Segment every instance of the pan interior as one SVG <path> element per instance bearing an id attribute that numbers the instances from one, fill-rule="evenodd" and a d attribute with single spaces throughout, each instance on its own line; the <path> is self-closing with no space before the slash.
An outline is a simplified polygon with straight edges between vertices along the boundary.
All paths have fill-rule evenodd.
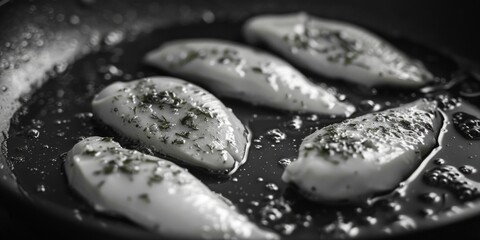
<path id="1" fill-rule="evenodd" d="M 457 193 L 448 188 L 429 185 L 424 179 L 425 172 L 440 166 L 450 165 L 463 172 L 469 181 L 480 181 L 480 174 L 473 171 L 480 168 L 480 162 L 476 161 L 480 153 L 480 149 L 474 147 L 475 141 L 464 138 L 453 126 L 452 116 L 458 112 L 465 112 L 474 116 L 480 116 L 480 111 L 467 99 L 459 98 L 458 88 L 442 89 L 433 94 L 424 94 L 390 88 L 369 89 L 316 75 L 301 70 L 316 83 L 327 83 L 337 95 L 356 105 L 360 110 L 356 115 L 368 113 L 377 105 L 382 109 L 393 107 L 425 96 L 441 100 L 448 124 L 438 151 L 430 155 L 424 167 L 405 187 L 379 197 L 370 203 L 361 205 L 330 205 L 309 202 L 301 197 L 293 187 L 287 185 L 280 180 L 285 164 L 295 160 L 302 139 L 317 129 L 343 119 L 304 113 L 281 112 L 226 98 L 221 99 L 252 130 L 253 138 L 248 161 L 234 174 L 228 178 L 219 178 L 191 168 L 191 172 L 216 192 L 231 200 L 236 207 L 253 221 L 260 225 L 278 232 L 286 239 L 297 239 L 303 237 L 348 237 L 393 234 L 438 224 L 456 214 L 461 214 L 473 205 L 478 208 L 477 202 L 460 201 Z M 242 22 L 224 21 L 211 24 L 202 23 L 158 30 L 114 46 L 107 46 L 99 52 L 88 55 L 68 67 L 57 69 L 60 73 L 35 92 L 12 119 L 7 146 L 10 166 L 17 177 L 19 185 L 29 194 L 50 201 L 74 212 L 86 221 L 123 227 L 140 228 L 125 219 L 97 213 L 69 188 L 63 170 L 64 154 L 77 142 L 85 136 L 114 136 L 124 147 L 147 150 L 124 141 L 97 124 L 92 117 L 90 102 L 95 93 L 114 81 L 127 81 L 150 76 L 168 74 L 144 65 L 142 59 L 146 52 L 155 48 L 165 41 L 187 38 L 218 38 L 244 43 L 240 31 Z M 463 68 L 449 57 L 405 39 L 387 37 L 393 44 L 426 64 L 437 76 L 448 79 Z M 279 133 L 284 133 L 286 138 L 279 137 Z"/>

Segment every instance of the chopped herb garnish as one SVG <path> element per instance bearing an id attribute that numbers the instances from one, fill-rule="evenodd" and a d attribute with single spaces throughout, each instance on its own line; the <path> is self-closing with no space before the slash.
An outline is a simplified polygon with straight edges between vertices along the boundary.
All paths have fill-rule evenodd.
<path id="1" fill-rule="evenodd" d="M 183 139 L 178 139 L 178 138 L 174 140 L 173 139 L 172 144 L 179 144 L 177 145 L 185 144 L 185 140 Z"/>
<path id="2" fill-rule="evenodd" d="M 106 142 L 112 142 L 113 141 L 113 137 L 103 137 L 101 140 L 101 141 Z"/>
<path id="3" fill-rule="evenodd" d="M 143 193 L 143 194 L 138 195 L 138 198 L 141 200 L 145 201 L 146 203 L 150 203 L 150 198 L 148 194 L 147 193 Z"/>
<path id="4" fill-rule="evenodd" d="M 184 131 L 182 132 L 178 132 L 174 134 L 181 137 L 183 137 L 181 138 L 189 139 L 189 136 L 191 132 Z"/>
<path id="5" fill-rule="evenodd" d="M 105 183 L 105 180 L 100 181 L 97 185 L 97 188 L 101 188 Z"/>
<path id="6" fill-rule="evenodd" d="M 194 50 L 188 50 L 190 51 L 186 52 L 186 56 L 182 58 L 178 61 L 176 63 L 177 66 L 181 66 L 185 65 L 198 58 L 201 56 L 199 52 L 200 51 Z"/>
<path id="7" fill-rule="evenodd" d="M 160 128 L 158 129 L 165 130 L 169 129 L 174 125 L 166 119 L 163 115 L 160 117 L 154 114 L 151 114 L 151 118 L 157 121 L 157 122 L 161 124 L 157 126 Z"/>
<path id="8" fill-rule="evenodd" d="M 105 166 L 104 165 L 103 172 L 105 174 L 110 174 L 114 172 L 116 170 L 117 166 L 113 164 L 109 164 Z"/>
<path id="9" fill-rule="evenodd" d="M 161 175 L 155 174 L 151 176 L 150 176 L 148 181 L 148 185 L 150 186 L 155 183 L 159 183 L 163 181 L 164 179 L 165 178 Z"/>
<path id="10" fill-rule="evenodd" d="M 168 142 L 169 137 L 167 136 L 162 136 L 161 138 L 160 136 L 160 141 L 165 144 L 169 143 Z"/>
<path id="11" fill-rule="evenodd" d="M 256 73 L 263 73 L 264 72 L 262 68 L 260 67 L 252 67 L 251 70 Z"/>
<path id="12" fill-rule="evenodd" d="M 96 150 L 90 145 L 86 145 L 85 148 L 84 154 L 86 155 L 93 156 L 97 155 L 99 152 Z"/>
<path id="13" fill-rule="evenodd" d="M 203 150 L 198 143 L 194 143 L 193 146 L 194 146 L 200 151 L 202 151 Z"/>
<path id="14" fill-rule="evenodd" d="M 212 144 L 208 144 L 206 145 L 210 150 L 214 150 L 215 148 L 216 147 Z"/>
<path id="15" fill-rule="evenodd" d="M 187 115 L 180 120 L 181 124 L 188 127 L 193 130 L 197 130 L 199 129 L 197 125 L 195 123 L 194 125 L 194 120 L 196 117 L 196 115 L 194 113 L 190 112 L 188 112 Z"/>
<path id="16" fill-rule="evenodd" d="M 198 107 L 193 107 L 188 110 L 198 116 L 202 115 L 207 117 L 209 118 L 213 118 L 214 116 L 210 109 L 206 108 L 202 108 L 197 106 Z"/>

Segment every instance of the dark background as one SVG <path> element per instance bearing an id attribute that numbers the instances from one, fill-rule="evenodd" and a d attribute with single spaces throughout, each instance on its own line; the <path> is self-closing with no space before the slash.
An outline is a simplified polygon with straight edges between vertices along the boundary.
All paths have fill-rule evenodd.
<path id="1" fill-rule="evenodd" d="M 335 17 L 359 23 L 373 29 L 406 35 L 412 39 L 470 59 L 480 63 L 480 16 L 478 9 L 473 1 L 387 1 L 383 0 L 367 1 L 342 1 L 315 1 L 319 8 L 323 8 L 326 17 Z M 12 194 L 0 191 L 0 239 L 28 239 L 45 237 L 50 238 L 72 238 L 76 236 L 61 235 L 57 233 L 68 233 L 68 226 L 61 225 L 58 221 L 49 219 L 35 209 L 20 203 Z M 434 239 L 456 238 L 471 239 L 480 239 L 480 216 L 449 226 L 403 238 Z M 0 1 L 0 51 L 5 50 L 3 44 L 8 38 L 8 33 L 24 20 L 28 21 L 30 16 L 22 16 L 20 9 L 25 8 L 37 3 L 33 1 Z M 111 8 L 118 9 L 129 5 L 128 1 L 96 1 L 100 6 L 95 6 L 93 10 L 85 10 L 84 4 L 96 4 L 94 0 L 85 1 L 63 1 L 70 2 L 71 6 L 59 1 L 42 1 L 42 5 L 50 4 L 51 6 L 62 5 L 66 12 L 77 11 L 85 15 Z M 228 8 L 229 11 L 234 10 L 236 5 L 247 3 L 262 6 L 262 1 L 247 1 L 229 1 L 217 6 Z M 148 8 L 147 4 L 154 1 L 136 1 L 139 5 L 146 3 L 144 9 Z M 290 4 L 295 6 L 295 1 L 281 1 Z M 58 227 L 59 231 L 52 232 L 52 224 L 54 224 L 54 229 Z M 203 1 L 195 1 L 195 5 L 201 5 Z M 161 7 L 163 1 L 157 1 Z M 0 81 L 2 76 L 0 69 Z"/>

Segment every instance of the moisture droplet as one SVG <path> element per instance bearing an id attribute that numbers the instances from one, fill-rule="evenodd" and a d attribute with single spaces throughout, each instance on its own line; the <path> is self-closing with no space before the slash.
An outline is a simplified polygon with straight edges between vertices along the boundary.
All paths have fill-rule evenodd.
<path id="1" fill-rule="evenodd" d="M 80 18 L 76 15 L 72 15 L 69 20 L 69 21 L 72 25 L 76 25 L 80 23 Z"/>
<path id="2" fill-rule="evenodd" d="M 359 229 L 351 222 L 345 222 L 341 219 L 339 219 L 322 228 L 321 231 L 322 235 L 327 236 L 329 237 L 327 238 L 342 239 L 351 238 L 357 236 L 359 232 Z"/>
<path id="3" fill-rule="evenodd" d="M 61 74 L 61 73 L 65 72 L 66 68 L 67 70 L 68 64 L 66 63 L 59 63 L 61 64 L 57 64 L 54 66 L 54 70 L 57 74 Z"/>
<path id="4" fill-rule="evenodd" d="M 82 215 L 81 214 L 79 209 L 74 209 L 73 213 L 74 212 L 75 219 L 76 218 L 80 221 L 84 220 L 83 219 Z"/>
<path id="5" fill-rule="evenodd" d="M 438 107 L 443 110 L 445 111 L 450 110 L 452 110 L 457 107 L 461 105 L 461 100 L 460 98 L 456 98 L 446 95 L 438 95 L 435 99 L 438 104 Z"/>
<path id="6" fill-rule="evenodd" d="M 472 115 L 462 112 L 458 112 L 453 115 L 453 121 L 452 121 L 455 128 L 461 135 L 470 140 L 480 140 L 480 119 Z"/>
<path id="7" fill-rule="evenodd" d="M 6 92 L 8 89 L 8 87 L 6 86 L 2 86 L 1 89 L 2 92 Z"/>
<path id="8" fill-rule="evenodd" d="M 476 168 L 470 165 L 465 165 L 458 168 L 463 174 L 472 174 L 476 172 L 477 171 Z"/>
<path id="9" fill-rule="evenodd" d="M 365 111 L 377 111 L 381 109 L 381 106 L 373 101 L 371 100 L 362 100 L 359 106 L 360 110 Z"/>
<path id="10" fill-rule="evenodd" d="M 213 12 L 208 10 L 207 10 L 202 13 L 202 19 L 203 19 L 205 23 L 211 23 L 215 21 L 215 16 Z"/>
<path id="11" fill-rule="evenodd" d="M 284 216 L 286 214 L 291 212 L 291 208 L 289 204 L 287 203 L 282 199 L 278 199 L 268 202 L 265 206 L 260 209 L 261 222 L 265 225 L 269 223 L 270 222 L 275 222 L 281 220 Z"/>
<path id="12" fill-rule="evenodd" d="M 262 147 L 262 145 L 257 144 L 253 146 L 255 147 L 253 148 L 257 149 L 261 149 Z"/>
<path id="13" fill-rule="evenodd" d="M 291 164 L 292 160 L 288 158 L 283 158 L 282 160 L 281 158 L 278 162 L 279 165 L 285 168 L 286 167 Z"/>
<path id="14" fill-rule="evenodd" d="M 411 218 L 405 215 L 399 215 L 391 224 L 388 228 L 387 232 L 403 232 L 406 230 L 412 230 L 416 228 L 416 221 Z"/>
<path id="15" fill-rule="evenodd" d="M 30 129 L 27 133 L 28 137 L 33 138 L 38 138 L 40 134 L 40 132 L 36 129 Z"/>
<path id="16" fill-rule="evenodd" d="M 443 166 L 434 168 L 429 170 L 425 172 L 423 178 L 426 183 L 434 186 L 443 187 L 449 189 L 459 200 L 464 201 L 472 200 L 480 195 L 478 188 L 478 183 L 475 182 L 467 178 L 456 168 L 448 165 Z"/>
<path id="17" fill-rule="evenodd" d="M 442 165 L 446 163 L 446 161 L 444 159 L 440 158 L 436 159 L 432 162 L 437 165 Z"/>
<path id="18" fill-rule="evenodd" d="M 286 125 L 288 129 L 294 130 L 298 130 L 301 129 L 303 121 L 302 123 L 302 121 L 299 116 L 294 116 L 293 119 L 288 122 L 287 123 Z"/>
<path id="19" fill-rule="evenodd" d="M 266 134 L 270 139 L 271 140 L 276 143 L 280 143 L 282 140 L 286 139 L 286 134 L 281 131 L 282 130 L 276 129 L 271 129 L 273 130 L 269 130 Z"/>
<path id="20" fill-rule="evenodd" d="M 360 223 L 366 225 L 374 225 L 378 222 L 377 218 L 370 216 L 365 216 L 360 219 Z"/>
<path id="21" fill-rule="evenodd" d="M 124 38 L 124 33 L 121 31 L 114 31 L 112 32 L 111 32 L 105 37 L 104 42 L 106 45 L 110 46 L 115 45 L 121 42 Z"/>
<path id="22" fill-rule="evenodd" d="M 426 203 L 437 203 L 441 201 L 441 198 L 437 193 L 433 192 L 429 192 L 421 195 L 419 197 L 420 200 Z"/>
<path id="23" fill-rule="evenodd" d="M 434 214 L 434 210 L 429 208 L 423 208 L 425 209 L 421 209 L 419 212 L 421 216 L 425 217 L 432 216 Z"/>
<path id="24" fill-rule="evenodd" d="M 381 208 L 387 211 L 393 211 L 395 212 L 400 210 L 401 209 L 401 205 L 397 202 L 390 200 L 385 199 L 380 201 L 379 202 Z"/>
<path id="25" fill-rule="evenodd" d="M 38 39 L 35 43 L 37 47 L 42 47 L 44 45 L 44 41 L 42 39 Z"/>
<path id="26" fill-rule="evenodd" d="M 318 120 L 318 115 L 314 114 L 311 115 L 306 118 L 307 121 L 313 122 Z"/>
<path id="27" fill-rule="evenodd" d="M 274 183 L 269 183 L 265 185 L 267 189 L 268 189 L 272 191 L 278 191 L 279 189 L 279 187 Z"/>
<path id="28" fill-rule="evenodd" d="M 275 226 L 275 229 L 284 235 L 291 235 L 296 228 L 296 224 L 290 223 L 283 223 Z"/>
<path id="29" fill-rule="evenodd" d="M 74 115 L 75 118 L 80 119 L 89 119 L 93 117 L 93 113 L 89 112 L 84 112 L 86 113 L 78 113 Z"/>
<path id="30" fill-rule="evenodd" d="M 37 192 L 45 192 L 46 190 L 45 186 L 42 184 L 38 184 L 36 188 Z"/>

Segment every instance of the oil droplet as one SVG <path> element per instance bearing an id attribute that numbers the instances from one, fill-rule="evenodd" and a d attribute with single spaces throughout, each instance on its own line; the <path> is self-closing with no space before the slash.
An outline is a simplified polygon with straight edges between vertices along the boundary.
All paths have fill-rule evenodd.
<path id="1" fill-rule="evenodd" d="M 6 92 L 8 89 L 8 87 L 6 86 L 2 86 L 1 89 L 2 92 Z"/>
<path id="2" fill-rule="evenodd" d="M 279 187 L 274 183 L 269 183 L 265 185 L 268 190 L 274 191 L 278 191 L 279 189 Z"/>
<path id="3" fill-rule="evenodd" d="M 282 140 L 286 139 L 286 134 L 281 131 L 282 130 L 276 129 L 271 129 L 273 130 L 269 130 L 266 134 L 270 139 L 272 141 L 276 143 L 280 143 Z"/>
<path id="4" fill-rule="evenodd" d="M 428 217 L 433 215 L 435 213 L 433 209 L 427 208 L 423 208 L 425 209 L 422 209 L 419 211 L 420 215 L 424 217 Z"/>
<path id="5" fill-rule="evenodd" d="M 365 216 L 360 219 L 360 223 L 366 225 L 374 225 L 378 222 L 377 218 L 370 216 Z"/>
<path id="6" fill-rule="evenodd" d="M 76 218 L 80 221 L 84 220 L 83 219 L 82 215 L 81 214 L 79 209 L 75 209 L 73 210 L 74 214 L 75 218 Z"/>
<path id="7" fill-rule="evenodd" d="M 45 192 L 46 191 L 46 187 L 42 184 L 38 184 L 36 188 L 37 192 Z"/>
<path id="8" fill-rule="evenodd" d="M 80 22 L 80 18 L 76 15 L 72 15 L 69 20 L 69 22 L 73 25 L 78 25 Z"/>
<path id="9" fill-rule="evenodd" d="M 38 138 L 40 134 L 40 132 L 36 129 L 30 129 L 27 133 L 28 137 L 33 138 Z"/>
<path id="10" fill-rule="evenodd" d="M 307 121 L 314 122 L 318 120 L 318 115 L 314 114 L 311 115 L 306 118 Z"/>
<path id="11" fill-rule="evenodd" d="M 351 222 L 344 222 L 343 219 L 339 218 L 339 219 L 321 228 L 321 234 L 324 236 L 328 236 L 329 238 L 340 239 L 351 238 L 357 236 L 359 232 L 359 229 Z"/>
<path id="12" fill-rule="evenodd" d="M 401 205 L 398 203 L 394 201 L 386 199 L 379 201 L 380 207 L 385 210 L 387 211 L 391 211 L 395 212 L 400 210 L 401 209 Z"/>
<path id="13" fill-rule="evenodd" d="M 268 202 L 265 206 L 260 209 L 259 214 L 260 212 L 261 222 L 262 224 L 266 225 L 272 222 L 277 222 L 281 220 L 284 216 L 286 214 L 291 212 L 292 210 L 289 204 L 287 203 L 282 199 L 278 199 Z"/>
<path id="14" fill-rule="evenodd" d="M 381 109 L 381 105 L 380 105 L 376 103 L 372 100 L 362 100 L 359 106 L 360 110 L 365 111 L 377 111 Z"/>
<path id="15" fill-rule="evenodd" d="M 438 107 L 443 110 L 445 111 L 450 110 L 452 110 L 457 107 L 461 105 L 461 99 L 452 97 L 447 95 L 439 95 L 435 97 L 436 102 L 438 103 Z"/>
<path id="16" fill-rule="evenodd" d="M 458 168 L 463 174 L 468 174 L 466 175 L 476 173 L 477 169 L 474 167 L 470 165 L 464 165 Z"/>
<path id="17" fill-rule="evenodd" d="M 213 12 L 209 10 L 205 10 L 202 14 L 202 18 L 205 23 L 211 23 L 215 21 L 215 16 Z"/>
<path id="18" fill-rule="evenodd" d="M 281 233 L 281 234 L 286 235 L 291 235 L 297 227 L 296 224 L 290 223 L 283 223 L 275 226 L 275 229 Z"/>
<path id="19" fill-rule="evenodd" d="M 300 120 L 300 116 L 294 116 L 293 119 L 288 122 L 287 121 L 286 127 L 291 130 L 300 130 L 302 126 L 303 123 L 301 119 Z"/>
<path id="20" fill-rule="evenodd" d="M 461 135 L 470 140 L 480 140 L 480 119 L 472 115 L 462 112 L 458 112 L 453 115 L 453 125 L 454 125 L 456 129 Z"/>
<path id="21" fill-rule="evenodd" d="M 445 166 L 433 168 L 425 172 L 423 178 L 426 183 L 434 186 L 443 187 L 449 189 L 460 200 L 465 201 L 474 199 L 480 195 L 479 188 L 479 184 L 467 178 L 458 170 L 454 166 L 445 165 Z"/>
<path id="22" fill-rule="evenodd" d="M 441 158 L 437 158 L 439 159 L 436 159 L 432 162 L 437 165 L 442 165 L 446 163 L 445 159 Z"/>
<path id="23" fill-rule="evenodd" d="M 429 203 L 437 203 L 441 201 L 441 198 L 437 193 L 433 192 L 429 192 L 420 195 L 419 198 L 422 202 Z"/>
<path id="24" fill-rule="evenodd" d="M 411 218 L 405 215 L 398 215 L 400 216 L 396 217 L 389 227 L 387 227 L 386 232 L 388 233 L 392 233 L 403 232 L 407 230 L 411 230 L 415 229 L 417 225 L 415 221 Z"/>
<path id="25" fill-rule="evenodd" d="M 106 45 L 110 46 L 115 45 L 123 41 L 124 37 L 124 33 L 121 31 L 112 31 L 105 37 L 104 42 Z"/>
<path id="26" fill-rule="evenodd" d="M 42 39 L 38 39 L 35 43 L 36 46 L 38 47 L 42 47 L 44 45 L 44 41 Z"/>
<path id="27" fill-rule="evenodd" d="M 278 162 L 278 164 L 284 168 L 285 168 L 289 165 L 291 164 L 292 160 L 289 158 L 282 158 L 284 159 L 280 159 Z"/>

